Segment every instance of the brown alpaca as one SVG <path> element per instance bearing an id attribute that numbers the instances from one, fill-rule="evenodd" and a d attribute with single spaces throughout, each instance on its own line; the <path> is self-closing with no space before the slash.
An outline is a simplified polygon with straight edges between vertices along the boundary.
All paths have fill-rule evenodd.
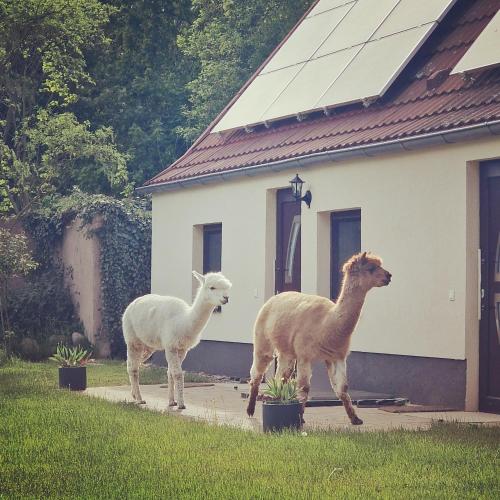
<path id="1" fill-rule="evenodd" d="M 308 396 L 312 371 L 311 363 L 316 360 L 324 360 L 332 387 L 342 402 L 352 425 L 358 425 L 364 423 L 357 416 L 347 391 L 346 358 L 349 352 L 350 339 L 358 320 L 367 293 L 371 288 L 385 286 L 390 283 L 391 274 L 382 268 L 382 260 L 376 256 L 365 252 L 353 256 L 343 266 L 344 277 L 341 292 L 336 303 L 324 297 L 296 292 L 286 292 L 274 296 L 265 303 L 259 312 L 254 328 L 254 343 L 253 364 L 251 368 L 251 389 L 247 412 L 250 417 L 254 414 L 259 385 L 265 372 L 273 358 L 273 353 L 277 352 L 278 362 L 276 377 L 287 379 L 292 375 L 295 361 L 297 362 L 297 380 L 303 413 Z"/>

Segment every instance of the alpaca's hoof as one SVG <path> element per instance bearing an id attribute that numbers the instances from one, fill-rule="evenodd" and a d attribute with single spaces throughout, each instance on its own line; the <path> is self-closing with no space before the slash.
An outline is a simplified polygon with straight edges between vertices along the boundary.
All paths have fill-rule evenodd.
<path id="1" fill-rule="evenodd" d="M 138 399 L 137 401 L 136 399 L 136 404 L 143 405 L 141 404 L 146 404 L 146 401 L 142 399 Z"/>
<path id="2" fill-rule="evenodd" d="M 351 421 L 352 425 L 362 425 L 363 423 L 363 422 L 359 417 L 355 416 Z"/>
<path id="3" fill-rule="evenodd" d="M 186 406 L 183 404 L 179 404 L 178 407 L 179 411 L 180 410 L 186 409 Z"/>
<path id="4" fill-rule="evenodd" d="M 177 406 L 177 402 L 175 401 L 171 402 L 169 402 L 168 405 L 170 407 Z"/>

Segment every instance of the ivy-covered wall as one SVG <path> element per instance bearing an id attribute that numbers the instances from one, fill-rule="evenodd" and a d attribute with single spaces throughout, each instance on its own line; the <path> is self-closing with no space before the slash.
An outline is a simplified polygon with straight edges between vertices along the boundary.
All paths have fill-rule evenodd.
<path id="1" fill-rule="evenodd" d="M 77 219 L 81 222 L 81 228 L 89 238 L 98 238 L 100 245 L 100 260 L 103 334 L 109 338 L 112 357 L 125 357 L 125 348 L 121 326 L 121 317 L 127 305 L 136 297 L 148 293 L 150 289 L 151 249 L 151 220 L 150 203 L 148 199 L 119 200 L 103 195 L 89 195 L 76 190 L 72 195 L 65 197 L 54 197 L 45 199 L 42 207 L 25 218 L 23 224 L 33 243 L 35 260 L 41 265 L 28 277 L 26 285 L 15 291 L 10 298 L 10 308 L 12 312 L 13 328 L 18 338 L 33 338 L 42 344 L 47 344 L 52 335 L 69 335 L 79 327 L 70 299 L 69 291 L 64 285 L 64 271 L 58 254 L 66 226 Z M 91 225 L 97 216 L 102 220 L 102 225 Z"/>

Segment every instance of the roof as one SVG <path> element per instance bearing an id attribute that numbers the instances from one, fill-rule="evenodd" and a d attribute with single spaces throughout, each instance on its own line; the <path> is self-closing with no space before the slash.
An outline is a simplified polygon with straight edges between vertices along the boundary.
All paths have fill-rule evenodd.
<path id="1" fill-rule="evenodd" d="M 259 126 L 248 132 L 243 129 L 214 133 L 210 130 L 230 107 L 234 99 L 185 154 L 169 167 L 147 182 L 143 189 L 148 191 L 180 184 L 193 179 L 204 179 L 250 169 L 264 169 L 271 164 L 287 162 L 325 153 L 337 153 L 436 134 L 485 126 L 491 131 L 491 126 L 500 124 L 500 68 L 480 70 L 469 77 L 450 75 L 451 71 L 500 8 L 500 0 L 459 0 L 384 96 L 368 106 L 356 104 L 337 109 L 327 117 L 320 111 L 305 117 L 302 121 L 292 118 L 273 123 L 271 127 Z M 495 133 L 500 133 L 500 128 L 495 128 Z"/>

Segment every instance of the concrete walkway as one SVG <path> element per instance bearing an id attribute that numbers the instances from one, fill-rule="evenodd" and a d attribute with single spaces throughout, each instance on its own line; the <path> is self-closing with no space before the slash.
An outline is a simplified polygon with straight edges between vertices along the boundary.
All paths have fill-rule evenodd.
<path id="1" fill-rule="evenodd" d="M 258 401 L 254 419 L 246 415 L 246 399 L 241 398 L 241 393 L 249 391 L 246 384 L 218 383 L 213 385 L 189 387 L 185 387 L 185 411 L 167 407 L 167 390 L 165 386 L 155 385 L 141 385 L 141 393 L 147 404 L 139 406 L 146 409 L 164 412 L 221 425 L 229 425 L 249 430 L 262 431 L 262 414 L 261 403 Z M 428 429 L 434 421 L 450 421 L 486 425 L 500 425 L 500 415 L 486 413 L 457 411 L 451 412 L 395 413 L 389 413 L 376 408 L 361 408 L 356 411 L 365 424 L 353 427 L 349 422 L 343 407 L 307 407 L 305 413 L 306 424 L 303 431 L 318 429 L 338 429 L 362 431 L 375 431 L 399 429 L 424 430 Z M 84 394 L 116 402 L 132 402 L 129 386 L 87 388 Z"/>

